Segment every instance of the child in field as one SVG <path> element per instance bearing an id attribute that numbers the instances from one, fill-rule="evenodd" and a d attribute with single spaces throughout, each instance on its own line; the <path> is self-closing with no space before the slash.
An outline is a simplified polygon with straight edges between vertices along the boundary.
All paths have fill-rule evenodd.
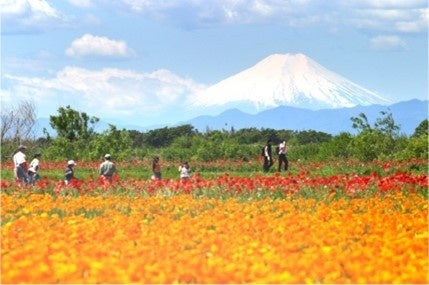
<path id="1" fill-rule="evenodd" d="M 76 164 L 74 160 L 69 160 L 67 164 L 67 168 L 65 170 L 65 183 L 66 185 L 70 184 L 70 182 L 74 179 L 75 179 L 74 175 L 74 171 L 73 167 L 77 165 Z"/>
<path id="2" fill-rule="evenodd" d="M 39 179 L 40 177 L 39 173 L 40 165 L 40 161 L 41 153 L 37 152 L 38 153 L 35 153 L 33 160 L 32 160 L 28 169 L 28 183 L 34 185 L 35 181 Z"/>
<path id="3" fill-rule="evenodd" d="M 189 166 L 188 162 L 183 162 L 179 167 L 180 178 L 183 182 L 184 181 L 189 179 L 191 170 Z"/>

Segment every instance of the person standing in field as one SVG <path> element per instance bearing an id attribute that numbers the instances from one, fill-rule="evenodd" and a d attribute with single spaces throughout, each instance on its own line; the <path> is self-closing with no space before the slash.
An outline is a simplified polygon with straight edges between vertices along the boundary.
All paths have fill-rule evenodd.
<path id="1" fill-rule="evenodd" d="M 65 184 L 68 185 L 69 185 L 71 181 L 75 179 L 74 174 L 74 166 L 76 166 L 76 164 L 74 160 L 70 160 L 67 162 L 67 166 L 65 170 Z"/>
<path id="2" fill-rule="evenodd" d="M 161 168 L 160 161 L 158 156 L 156 156 L 153 158 L 152 165 L 152 171 L 153 173 L 151 179 L 156 180 L 160 180 L 161 178 Z"/>
<path id="3" fill-rule="evenodd" d="M 272 143 L 271 139 L 269 139 L 264 147 L 262 151 L 262 154 L 264 159 L 263 166 L 263 170 L 264 172 L 268 172 L 270 168 L 273 164 L 272 151 Z"/>
<path id="4" fill-rule="evenodd" d="M 40 160 L 41 154 L 42 153 L 38 152 L 34 154 L 34 158 L 33 159 L 30 163 L 28 170 L 28 183 L 34 185 L 36 181 L 40 179 L 39 171 L 40 167 Z"/>
<path id="5" fill-rule="evenodd" d="M 281 172 L 282 166 L 286 172 L 288 169 L 288 160 L 286 155 L 287 151 L 286 141 L 284 139 L 278 146 L 278 172 Z"/>
<path id="6" fill-rule="evenodd" d="M 181 181 L 185 181 L 189 179 L 190 178 L 190 174 L 191 170 L 189 165 L 188 162 L 184 162 L 179 166 L 179 170 L 180 176 Z"/>
<path id="7" fill-rule="evenodd" d="M 27 173 L 27 164 L 26 157 L 25 153 L 26 147 L 22 145 L 18 146 L 18 151 L 14 154 L 13 158 L 14 172 L 14 179 L 19 183 L 23 184 L 23 185 L 27 183 L 27 178 L 28 180 Z"/>
<path id="8" fill-rule="evenodd" d="M 116 172 L 116 166 L 111 160 L 111 156 L 110 154 L 106 154 L 104 157 L 104 162 L 100 164 L 98 171 L 99 175 L 104 179 L 109 181 L 109 183 L 112 183 L 112 178 L 113 176 Z"/>

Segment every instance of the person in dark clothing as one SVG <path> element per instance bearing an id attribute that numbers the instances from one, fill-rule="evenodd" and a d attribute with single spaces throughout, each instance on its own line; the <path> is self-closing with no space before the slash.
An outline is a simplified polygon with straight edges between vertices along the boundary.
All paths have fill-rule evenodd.
<path id="1" fill-rule="evenodd" d="M 160 180 L 162 175 L 161 174 L 161 169 L 160 160 L 158 156 L 153 157 L 152 168 L 153 173 L 151 179 L 154 180 Z"/>
<path id="2" fill-rule="evenodd" d="M 74 179 L 75 179 L 74 175 L 74 171 L 73 167 L 77 164 L 73 161 L 75 160 L 69 160 L 67 163 L 67 168 L 65 170 L 65 183 L 66 185 L 70 184 L 70 182 Z"/>
<path id="3" fill-rule="evenodd" d="M 282 166 L 284 166 L 284 170 L 287 171 L 288 169 L 288 160 L 286 154 L 287 153 L 286 142 L 284 139 L 279 145 L 278 148 L 278 172 L 281 172 Z"/>
<path id="4" fill-rule="evenodd" d="M 263 155 L 264 159 L 263 166 L 263 170 L 264 172 L 268 172 L 270 168 L 273 164 L 272 151 L 271 139 L 269 139 L 263 149 Z"/>

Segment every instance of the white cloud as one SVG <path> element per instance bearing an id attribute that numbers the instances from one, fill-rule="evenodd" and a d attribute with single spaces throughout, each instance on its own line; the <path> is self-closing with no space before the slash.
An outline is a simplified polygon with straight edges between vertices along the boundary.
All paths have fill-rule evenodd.
<path id="1" fill-rule="evenodd" d="M 95 36 L 90 34 L 86 34 L 81 37 L 73 41 L 70 46 L 65 52 L 67 56 L 74 57 L 96 56 L 107 57 L 131 57 L 134 53 L 129 47 L 128 49 L 126 42 L 118 40 L 112 40 L 106 37 Z"/>
<path id="2" fill-rule="evenodd" d="M 397 36 L 389 36 L 383 35 L 385 36 L 379 36 L 372 38 L 370 42 L 373 49 L 383 51 L 394 51 L 403 50 L 406 48 L 406 44 L 402 39 Z"/>
<path id="3" fill-rule="evenodd" d="M 226 0 L 216 1 L 194 0 L 185 1 L 175 0 L 127 0 L 113 1 L 91 0 L 67 0 L 72 5 L 79 8 L 97 8 L 114 10 L 118 13 L 132 13 L 160 21 L 165 21 L 176 26 L 188 28 L 200 28 L 239 24 L 270 23 L 295 27 L 328 25 L 330 29 L 351 26 L 361 29 L 369 29 L 375 31 L 409 33 L 423 32 L 427 31 L 428 22 L 427 1 L 423 0 L 339 0 L 325 1 L 303 0 Z M 0 7 L 3 15 L 8 15 L 7 24 L 7 29 L 18 29 L 13 27 L 17 25 L 29 29 L 42 26 L 48 27 L 48 22 L 53 26 L 66 23 L 65 14 L 71 11 L 58 12 L 47 0 L 3 0 Z M 74 20 L 74 15 L 69 17 Z"/>
<path id="4" fill-rule="evenodd" d="M 415 12 L 417 13 L 412 15 L 413 19 L 412 21 L 408 20 L 400 21 L 396 22 L 395 26 L 398 31 L 408 33 L 413 33 L 422 31 L 426 31 L 428 29 L 429 19 L 429 9 L 420 9 Z"/>
<path id="5" fill-rule="evenodd" d="M 4 0 L 0 2 L 0 12 L 2 19 L 2 24 L 3 32 L 8 32 L 37 31 L 45 29 L 56 23 L 55 26 L 64 24 L 67 21 L 65 16 L 51 5 L 47 0 Z"/>
<path id="6" fill-rule="evenodd" d="M 77 7 L 84 8 L 88 8 L 93 7 L 93 4 L 91 0 L 68 0 L 69 3 Z"/>
<path id="7" fill-rule="evenodd" d="M 212 27 L 220 25 L 246 24 L 268 22 L 295 27 L 314 25 L 351 26 L 361 29 L 369 29 L 377 31 L 385 31 L 407 33 L 423 32 L 427 30 L 428 20 L 427 13 L 427 2 L 423 0 L 337 0 L 327 1 L 293 0 L 288 1 L 278 0 L 239 0 L 205 1 L 200 0 L 186 1 L 169 0 L 163 1 L 148 0 L 144 1 L 132 0 L 122 0 L 122 4 L 128 9 L 135 13 L 142 14 L 159 20 L 168 21 L 175 25 L 190 28 Z"/>
<path id="8" fill-rule="evenodd" d="M 48 17 L 59 18 L 60 15 L 57 10 L 50 5 L 47 1 L 43 0 L 28 0 L 29 5 L 30 4 L 32 12 L 33 12 L 36 17 L 40 16 L 41 18 Z"/>
<path id="9" fill-rule="evenodd" d="M 160 70 L 149 73 L 142 73 L 130 70 L 107 68 L 95 71 L 77 67 L 66 67 L 60 71 L 52 78 L 26 77 L 7 75 L 2 80 L 5 84 L 2 88 L 2 97 L 19 101 L 25 98 L 34 98 L 39 108 L 47 108 L 55 102 L 61 102 L 61 105 L 77 105 L 85 109 L 90 114 L 100 117 L 111 116 L 109 117 L 128 115 L 143 114 L 150 117 L 151 112 L 159 112 L 163 110 L 174 109 L 178 110 L 186 103 L 187 97 L 206 87 L 189 79 L 178 76 L 167 70 Z M 49 110 L 50 114 L 55 113 L 56 110 Z"/>
<path id="10" fill-rule="evenodd" d="M 427 31 L 428 27 L 428 10 L 426 1 L 418 0 L 403 1 L 397 0 L 380 0 L 376 1 L 372 0 L 364 0 L 360 1 L 350 0 L 343 4 L 345 11 L 349 11 L 348 16 L 350 19 L 347 21 L 353 26 L 374 31 L 378 31 L 401 33 L 419 33 Z"/>
<path id="11" fill-rule="evenodd" d="M 385 9 L 394 8 L 412 8 L 418 6 L 423 6 L 423 7 L 427 5 L 427 1 L 425 0 L 350 0 L 348 1 L 352 3 L 355 5 L 360 5 L 379 8 L 387 8 Z"/>
<path id="12" fill-rule="evenodd" d="M 1 2 L 0 3 L 0 12 L 2 16 L 14 15 L 14 16 L 18 15 L 22 15 L 25 11 L 29 9 L 29 5 L 28 1 L 22 0 L 5 0 Z"/>
<path id="13" fill-rule="evenodd" d="M 0 9 L 2 16 L 22 16 L 28 14 L 34 18 L 59 17 L 59 12 L 54 8 L 45 0 L 3 0 L 0 4 Z"/>

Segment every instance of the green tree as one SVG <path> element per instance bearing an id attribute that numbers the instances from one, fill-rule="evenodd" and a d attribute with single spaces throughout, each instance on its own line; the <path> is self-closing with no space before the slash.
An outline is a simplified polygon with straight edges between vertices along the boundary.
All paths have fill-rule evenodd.
<path id="1" fill-rule="evenodd" d="M 381 117 L 377 118 L 375 123 L 374 124 L 374 128 L 380 131 L 384 134 L 391 138 L 394 138 L 398 136 L 400 128 L 400 126 L 395 124 L 392 113 L 384 111 L 380 111 Z"/>
<path id="2" fill-rule="evenodd" d="M 88 139 L 95 133 L 93 127 L 99 120 L 97 117 L 92 117 L 88 116 L 85 112 L 79 112 L 73 109 L 69 106 L 64 107 L 60 107 L 58 110 L 59 115 L 55 116 L 50 116 L 50 124 L 53 129 L 57 132 L 58 137 L 66 138 L 69 141 L 75 141 L 81 139 Z M 89 126 L 91 123 L 92 127 Z"/>
<path id="3" fill-rule="evenodd" d="M 328 142 L 332 139 L 332 135 L 322 132 L 311 130 L 307 130 L 309 131 L 302 131 L 296 134 L 296 137 L 299 144 L 306 144 L 317 143 Z"/>
<path id="4" fill-rule="evenodd" d="M 428 124 L 429 120 L 427 119 L 425 120 L 423 120 L 415 129 L 414 133 L 413 133 L 412 137 L 418 137 L 422 135 L 428 135 Z"/>
<path id="5" fill-rule="evenodd" d="M 322 147 L 320 151 L 324 156 L 323 159 L 328 159 L 333 157 L 345 159 L 349 158 L 351 155 L 350 146 L 351 142 L 353 139 L 350 133 L 343 132 L 338 135 L 332 138 L 333 139 L 329 142 L 322 143 Z"/>
<path id="6" fill-rule="evenodd" d="M 370 130 L 372 129 L 368 121 L 367 116 L 363 113 L 361 113 L 357 116 L 359 117 L 352 117 L 351 120 L 353 122 L 352 127 L 353 128 L 357 130 L 359 131 L 357 132 L 362 132 L 366 130 Z"/>
<path id="7" fill-rule="evenodd" d="M 110 153 L 115 159 L 130 159 L 133 154 L 131 148 L 132 142 L 128 131 L 124 130 L 119 130 L 113 125 L 109 125 L 109 129 L 100 134 L 94 136 L 90 143 L 90 159 L 101 159 L 106 153 Z"/>
<path id="8" fill-rule="evenodd" d="M 166 127 L 158 129 L 150 130 L 144 137 L 144 142 L 150 146 L 157 148 L 165 147 L 171 145 L 175 139 L 181 136 L 192 136 L 198 133 L 197 132 L 192 125 L 187 124 L 179 126 L 170 128 Z"/>
<path id="9" fill-rule="evenodd" d="M 400 128 L 395 122 L 391 113 L 383 111 L 379 113 L 382 115 L 376 119 L 373 128 L 369 123 L 367 117 L 364 113 L 360 113 L 358 117 L 352 117 L 351 119 L 353 123 L 352 127 L 358 130 L 359 132 L 356 137 L 352 139 L 351 146 L 353 155 L 357 158 L 363 161 L 368 161 L 380 158 L 384 158 L 392 155 L 397 150 L 396 145 L 396 141 Z"/>

